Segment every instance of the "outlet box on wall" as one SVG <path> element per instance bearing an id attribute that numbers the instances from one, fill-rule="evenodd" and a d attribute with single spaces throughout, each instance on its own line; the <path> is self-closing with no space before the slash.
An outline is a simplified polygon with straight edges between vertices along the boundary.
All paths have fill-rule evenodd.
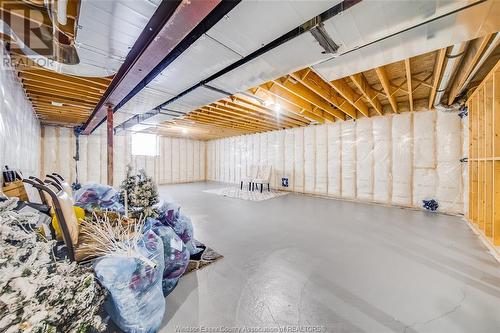
<path id="1" fill-rule="evenodd" d="M 281 186 L 283 187 L 287 187 L 289 186 L 288 179 L 289 178 L 282 178 L 281 181 Z"/>

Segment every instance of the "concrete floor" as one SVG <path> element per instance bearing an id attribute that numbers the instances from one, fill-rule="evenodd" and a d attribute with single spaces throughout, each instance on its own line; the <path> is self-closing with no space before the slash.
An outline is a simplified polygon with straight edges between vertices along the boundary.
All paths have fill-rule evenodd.
<path id="1" fill-rule="evenodd" d="M 193 220 L 196 238 L 222 253 L 226 258 L 202 270 L 184 276 L 177 287 L 167 299 L 167 312 L 160 332 L 167 333 L 204 327 L 216 332 L 235 327 L 270 327 L 258 332 L 275 332 L 274 328 L 295 329 L 299 326 L 320 326 L 321 332 L 500 332 L 500 267 L 461 218 L 383 206 L 326 199 L 292 194 L 262 202 L 252 202 L 203 193 L 204 189 L 221 187 L 228 185 L 208 182 L 159 187 L 161 197 L 176 200 Z"/>

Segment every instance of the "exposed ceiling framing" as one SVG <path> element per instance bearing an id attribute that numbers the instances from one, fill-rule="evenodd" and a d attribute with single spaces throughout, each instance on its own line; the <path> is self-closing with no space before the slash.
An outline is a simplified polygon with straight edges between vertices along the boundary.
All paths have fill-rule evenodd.
<path id="1" fill-rule="evenodd" d="M 82 124 L 87 120 L 100 98 L 111 82 L 111 78 L 93 78 L 73 76 L 61 74 L 45 69 L 37 65 L 25 57 L 17 54 L 12 54 L 12 58 L 16 67 L 17 73 L 25 91 L 26 95 L 32 103 L 34 109 L 42 124 L 55 124 L 69 126 L 76 126 Z"/>
<path id="2" fill-rule="evenodd" d="M 324 80 L 312 67 L 305 68 L 218 101 L 201 107 L 189 113 L 181 119 L 168 121 L 148 130 L 171 135 L 182 135 L 180 128 L 201 139 L 208 139 L 303 126 L 316 123 L 325 123 L 394 113 L 409 112 L 432 109 L 436 101 L 436 95 L 447 61 L 447 56 L 450 48 L 443 48 L 434 51 L 331 81 Z M 456 100 L 456 95 L 475 66 L 494 34 L 471 41 L 454 81 L 450 81 L 442 102 Z M 196 132 L 197 127 L 206 130 Z"/>

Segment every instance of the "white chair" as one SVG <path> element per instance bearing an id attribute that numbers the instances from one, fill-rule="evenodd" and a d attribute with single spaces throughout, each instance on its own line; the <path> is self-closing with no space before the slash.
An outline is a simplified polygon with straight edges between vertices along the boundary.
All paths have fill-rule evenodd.
<path id="1" fill-rule="evenodd" d="M 260 192 L 262 193 L 264 184 L 267 184 L 268 191 L 270 191 L 270 186 L 271 170 L 271 166 L 260 166 L 259 169 L 258 176 L 254 179 L 253 183 L 257 185 L 257 188 L 260 183 Z"/>
<path id="2" fill-rule="evenodd" d="M 240 187 L 242 191 L 243 185 L 244 183 L 248 183 L 248 190 L 250 191 L 253 184 L 253 180 L 257 178 L 258 178 L 258 170 L 259 170 L 258 166 L 254 165 L 253 164 L 250 168 L 250 172 L 248 176 L 242 179 L 241 182 Z"/>

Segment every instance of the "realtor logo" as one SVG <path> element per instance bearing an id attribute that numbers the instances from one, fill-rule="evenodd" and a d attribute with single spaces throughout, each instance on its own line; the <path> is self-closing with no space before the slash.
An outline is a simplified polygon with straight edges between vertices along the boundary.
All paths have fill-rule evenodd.
<path id="1" fill-rule="evenodd" d="M 2 39 L 10 44 L 10 48 L 13 54 L 19 54 L 24 55 L 32 61 L 39 65 L 43 66 L 52 61 L 68 64 L 75 64 L 79 62 L 78 56 L 76 50 L 73 45 L 74 25 L 69 22 L 64 26 L 59 23 L 57 18 L 57 14 L 54 10 L 52 1 L 36 5 L 21 1 L 0 1 L 0 32 Z M 19 57 L 23 61 L 28 61 L 24 57 Z"/>

